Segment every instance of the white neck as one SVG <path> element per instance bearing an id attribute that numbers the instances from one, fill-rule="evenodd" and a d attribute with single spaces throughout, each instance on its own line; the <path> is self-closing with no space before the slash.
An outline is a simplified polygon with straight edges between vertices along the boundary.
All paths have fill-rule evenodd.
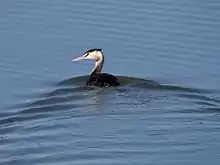
<path id="1" fill-rule="evenodd" d="M 96 60 L 95 65 L 93 69 L 91 74 L 100 73 L 101 73 L 102 68 L 104 63 L 104 56 L 102 52 L 101 51 L 97 51 L 96 56 Z"/>

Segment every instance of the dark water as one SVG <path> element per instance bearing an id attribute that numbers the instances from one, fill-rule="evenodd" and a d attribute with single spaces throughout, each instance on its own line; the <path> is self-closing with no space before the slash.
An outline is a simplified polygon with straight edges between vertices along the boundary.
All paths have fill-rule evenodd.
<path id="1" fill-rule="evenodd" d="M 17 1 L 0 1 L 0 92 L 0 163 L 5 165 L 14 164 L 18 165 L 29 164 L 57 164 L 61 165 L 72 164 L 149 164 L 174 165 L 181 164 L 218 165 L 220 160 L 220 73 L 220 46 L 220 2 L 216 0 L 198 0 L 172 1 L 168 0 L 150 1 L 133 1 L 129 0 L 113 1 L 90 0 L 43 1 L 17 0 Z M 102 89 L 93 87 L 85 87 L 84 83 L 93 65 L 91 61 L 72 62 L 70 58 L 94 47 L 103 48 L 106 60 L 103 71 L 118 75 L 122 86 Z"/>

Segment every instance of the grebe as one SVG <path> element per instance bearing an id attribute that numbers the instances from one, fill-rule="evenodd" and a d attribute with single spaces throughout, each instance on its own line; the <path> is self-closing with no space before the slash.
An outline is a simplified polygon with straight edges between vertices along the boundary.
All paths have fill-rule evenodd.
<path id="1" fill-rule="evenodd" d="M 80 60 L 89 59 L 95 60 L 95 65 L 91 73 L 89 78 L 86 82 L 86 85 L 89 86 L 107 87 L 112 86 L 116 86 L 120 85 L 117 78 L 114 76 L 110 74 L 106 73 L 101 73 L 102 68 L 104 63 L 104 55 L 102 51 L 102 49 L 96 48 L 95 48 L 87 51 L 80 56 L 73 59 L 72 61 L 76 61 Z"/>

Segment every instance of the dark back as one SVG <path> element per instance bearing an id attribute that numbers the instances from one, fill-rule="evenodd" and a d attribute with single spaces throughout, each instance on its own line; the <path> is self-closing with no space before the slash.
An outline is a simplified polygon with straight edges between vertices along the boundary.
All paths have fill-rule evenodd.
<path id="1" fill-rule="evenodd" d="M 118 79 L 114 76 L 110 74 L 104 73 L 99 73 L 101 74 L 94 73 L 96 74 L 92 74 L 89 79 L 86 83 L 86 85 L 91 86 L 107 87 L 108 86 L 116 86 L 120 84 L 118 81 Z"/>

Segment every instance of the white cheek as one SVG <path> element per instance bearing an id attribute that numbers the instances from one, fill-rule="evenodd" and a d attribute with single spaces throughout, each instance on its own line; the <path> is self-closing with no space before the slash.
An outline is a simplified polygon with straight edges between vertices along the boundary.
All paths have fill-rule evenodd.
<path id="1" fill-rule="evenodd" d="M 95 60 L 96 58 L 97 57 L 93 54 L 89 54 L 91 55 L 87 56 L 88 59 L 92 59 Z"/>

